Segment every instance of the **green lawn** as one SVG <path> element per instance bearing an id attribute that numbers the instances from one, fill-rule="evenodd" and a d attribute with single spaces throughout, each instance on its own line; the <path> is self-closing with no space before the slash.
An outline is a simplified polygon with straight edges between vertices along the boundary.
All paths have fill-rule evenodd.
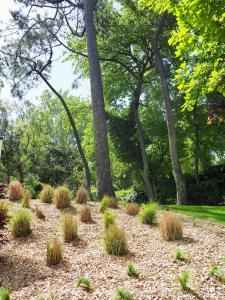
<path id="1" fill-rule="evenodd" d="M 180 206 L 174 205 L 161 205 L 160 207 L 163 209 L 176 211 L 177 212 L 182 213 L 186 215 L 192 216 L 203 219 L 207 219 L 214 222 L 224 224 L 225 226 L 225 206 L 205 206 L 185 205 Z"/>

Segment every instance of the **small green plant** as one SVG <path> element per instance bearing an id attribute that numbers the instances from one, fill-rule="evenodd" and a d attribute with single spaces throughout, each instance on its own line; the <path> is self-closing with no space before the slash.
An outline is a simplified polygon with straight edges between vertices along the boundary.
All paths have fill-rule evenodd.
<path id="1" fill-rule="evenodd" d="M 103 220 L 105 229 L 108 229 L 110 225 L 116 224 L 115 223 L 115 215 L 112 213 L 111 212 L 105 211 L 103 216 Z"/>
<path id="2" fill-rule="evenodd" d="M 54 242 L 48 242 L 47 245 L 47 265 L 50 266 L 59 264 L 62 259 L 62 255 L 63 251 L 62 248 L 62 244 L 60 240 L 58 239 L 56 239 L 52 241 Z"/>
<path id="3" fill-rule="evenodd" d="M 45 185 L 40 193 L 40 201 L 44 203 L 52 203 L 53 200 L 54 190 L 50 185 Z"/>
<path id="4" fill-rule="evenodd" d="M 28 190 L 26 190 L 23 195 L 22 201 L 21 204 L 23 208 L 30 208 L 31 194 Z"/>
<path id="5" fill-rule="evenodd" d="M 10 300 L 9 290 L 8 289 L 4 287 L 0 287 L 0 300 Z"/>
<path id="6" fill-rule="evenodd" d="M 127 267 L 127 275 L 130 277 L 138 277 L 138 275 L 139 275 L 137 271 L 132 263 L 133 262 L 128 262 Z"/>
<path id="7" fill-rule="evenodd" d="M 89 292 L 91 291 L 91 285 L 90 281 L 87 277 L 81 276 L 78 278 L 77 285 L 75 286 L 80 287 L 86 291 Z"/>
<path id="8" fill-rule="evenodd" d="M 100 206 L 100 212 L 103 213 L 107 210 L 108 198 L 106 195 L 102 198 Z"/>
<path id="9" fill-rule="evenodd" d="M 217 278 L 220 282 L 225 283 L 225 275 L 222 269 L 218 266 L 214 265 L 209 272 L 209 276 L 213 276 Z"/>
<path id="10" fill-rule="evenodd" d="M 9 217 L 8 212 L 8 207 L 4 201 L 2 200 L 0 200 L 0 229 L 3 229 L 6 225 Z"/>
<path id="11" fill-rule="evenodd" d="M 198 227 L 201 221 L 201 220 L 195 217 L 192 218 L 192 223 L 193 227 Z"/>
<path id="12" fill-rule="evenodd" d="M 174 253 L 175 255 L 175 259 L 182 261 L 186 261 L 188 259 L 188 255 L 186 250 L 180 248 L 176 248 L 178 249 L 175 249 Z"/>
<path id="13" fill-rule="evenodd" d="M 151 203 L 143 206 L 143 209 L 139 214 L 140 219 L 143 224 L 154 224 L 154 223 L 156 219 L 157 207 L 158 209 L 157 204 L 153 203 Z"/>
<path id="14" fill-rule="evenodd" d="M 178 282 L 179 282 L 181 289 L 181 290 L 186 292 L 190 290 L 190 287 L 188 286 L 191 280 L 191 275 L 189 270 L 185 270 L 180 274 L 178 274 L 174 272 L 175 277 Z"/>
<path id="15" fill-rule="evenodd" d="M 104 237 L 104 241 L 106 252 L 109 254 L 115 255 L 120 256 L 118 255 L 123 255 L 127 254 L 128 250 L 127 245 L 125 234 L 123 230 L 115 225 L 111 225 L 105 232 Z"/>
<path id="16" fill-rule="evenodd" d="M 21 209 L 17 211 L 12 218 L 11 223 L 12 234 L 16 237 L 25 237 L 31 234 L 31 228 L 30 223 L 31 219 L 30 215 L 26 210 L 22 209 Z"/>
<path id="17" fill-rule="evenodd" d="M 122 288 L 118 288 L 116 291 L 113 299 L 116 300 L 132 300 L 134 299 L 132 294 L 127 288 L 121 287 Z"/>

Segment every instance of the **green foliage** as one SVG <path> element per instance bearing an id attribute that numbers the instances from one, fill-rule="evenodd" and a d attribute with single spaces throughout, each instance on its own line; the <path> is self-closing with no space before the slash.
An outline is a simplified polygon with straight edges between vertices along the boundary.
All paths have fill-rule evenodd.
<path id="1" fill-rule="evenodd" d="M 42 188 L 42 183 L 41 183 L 38 175 L 32 174 L 27 174 L 27 177 L 26 175 L 24 183 L 26 190 L 27 190 L 31 193 L 31 197 L 34 198 L 36 198 L 41 190 Z"/>
<path id="2" fill-rule="evenodd" d="M 139 275 L 132 262 L 128 262 L 127 267 L 127 275 L 130 277 L 138 277 L 138 275 Z"/>
<path id="3" fill-rule="evenodd" d="M 180 248 L 176 248 L 178 249 L 175 249 L 174 253 L 175 255 L 175 259 L 182 261 L 186 261 L 188 258 L 188 254 L 186 250 Z"/>
<path id="4" fill-rule="evenodd" d="M 100 212 L 103 213 L 107 210 L 107 207 L 108 199 L 106 195 L 102 198 L 100 206 Z"/>
<path id="5" fill-rule="evenodd" d="M 22 209 L 20 209 L 14 214 L 11 220 L 11 224 L 12 234 L 16 237 L 26 237 L 31 234 L 31 227 L 30 223 L 31 219 L 30 215 L 26 210 Z"/>
<path id="6" fill-rule="evenodd" d="M 150 225 L 154 224 L 154 223 L 156 219 L 156 215 L 158 208 L 157 204 L 153 203 L 148 204 L 144 205 L 142 210 L 139 214 L 140 219 L 143 224 L 150 224 Z"/>
<path id="7" fill-rule="evenodd" d="M 91 291 L 91 285 L 90 281 L 87 277 L 81 276 L 78 278 L 77 285 L 75 286 L 80 287 L 86 291 L 89 292 Z"/>
<path id="8" fill-rule="evenodd" d="M 111 212 L 105 211 L 103 216 L 103 220 L 105 229 L 108 229 L 110 225 L 116 224 L 115 223 L 115 215 L 112 213 Z"/>
<path id="9" fill-rule="evenodd" d="M 189 270 L 185 270 L 180 274 L 178 274 L 174 272 L 176 280 L 178 281 L 182 290 L 186 292 L 190 290 L 189 286 L 188 286 L 190 282 L 191 278 L 191 274 Z"/>
<path id="10" fill-rule="evenodd" d="M 40 198 L 41 202 L 46 203 L 52 203 L 53 199 L 54 189 L 49 185 L 45 185 L 42 190 L 40 194 Z"/>
<path id="11" fill-rule="evenodd" d="M 103 241 L 104 239 L 105 248 L 107 253 L 109 254 L 116 255 L 118 256 L 127 254 L 128 250 L 127 245 L 125 234 L 123 230 L 115 225 L 112 225 L 105 231 Z"/>
<path id="12" fill-rule="evenodd" d="M 9 290 L 8 289 L 4 287 L 0 287 L 0 300 L 10 300 Z"/>
<path id="13" fill-rule="evenodd" d="M 21 204 L 23 208 L 30 208 L 31 194 L 29 190 L 25 190 L 25 192 L 24 192 Z"/>
<path id="14" fill-rule="evenodd" d="M 116 291 L 113 299 L 116 300 L 132 300 L 134 299 L 132 294 L 127 288 L 121 287 L 122 288 L 118 288 Z"/>
<path id="15" fill-rule="evenodd" d="M 193 217 L 192 220 L 193 227 L 198 227 L 201 221 L 200 219 Z"/>
<path id="16" fill-rule="evenodd" d="M 213 276 L 219 280 L 220 282 L 225 283 L 225 274 L 223 270 L 218 266 L 214 265 L 209 272 L 209 276 Z"/>
<path id="17" fill-rule="evenodd" d="M 3 229 L 7 223 L 9 217 L 8 214 L 8 207 L 5 202 L 6 201 L 0 200 L 0 229 Z"/>

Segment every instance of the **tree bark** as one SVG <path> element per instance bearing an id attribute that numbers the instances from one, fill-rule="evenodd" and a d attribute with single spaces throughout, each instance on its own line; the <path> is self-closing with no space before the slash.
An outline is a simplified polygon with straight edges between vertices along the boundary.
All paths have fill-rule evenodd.
<path id="1" fill-rule="evenodd" d="M 145 147 L 144 134 L 142 126 L 139 118 L 138 111 L 142 86 L 143 83 L 140 79 L 139 81 L 136 88 L 134 92 L 134 97 L 133 101 L 131 105 L 134 118 L 137 128 L 137 133 L 141 151 L 142 156 L 144 176 L 143 176 L 149 200 L 152 202 L 156 199 L 152 182 L 150 181 L 149 174 L 149 165 L 146 151 Z"/>
<path id="2" fill-rule="evenodd" d="M 166 114 L 167 126 L 168 131 L 169 147 L 172 165 L 172 170 L 174 178 L 176 184 L 177 196 L 177 204 L 182 205 L 187 204 L 187 198 L 186 185 L 182 171 L 181 166 L 178 155 L 177 146 L 175 127 L 174 118 L 172 110 L 172 102 L 170 96 L 164 64 L 162 59 L 159 47 L 159 42 L 160 36 L 162 32 L 165 21 L 168 13 L 164 12 L 158 26 L 157 30 L 153 39 L 152 47 L 153 47 L 154 54 L 156 66 L 158 70 L 159 76 L 160 78 L 162 91 Z"/>
<path id="3" fill-rule="evenodd" d="M 84 16 L 86 33 L 87 41 L 87 45 L 89 68 L 90 75 L 91 93 L 93 113 L 94 136 L 96 163 L 97 177 L 98 197 L 101 198 L 105 194 L 111 196 L 115 196 L 112 181 L 110 166 L 108 143 L 106 123 L 106 119 L 104 106 L 104 102 L 102 80 L 99 59 L 96 36 L 96 30 L 94 22 L 94 11 L 98 0 L 84 0 Z"/>
<path id="4" fill-rule="evenodd" d="M 45 77 L 42 73 L 38 72 L 37 71 L 38 74 L 41 78 L 55 95 L 56 95 L 61 102 L 65 110 L 72 128 L 73 132 L 75 138 L 79 153 L 81 157 L 82 161 L 85 171 L 86 183 L 86 187 L 88 191 L 91 198 L 92 198 L 91 193 L 90 187 L 91 185 L 91 176 L 89 166 L 85 155 L 82 147 L 80 138 L 75 122 L 71 113 L 66 103 L 61 94 L 58 93 L 55 89 Z"/>
<path id="5" fill-rule="evenodd" d="M 198 122 L 197 109 L 197 105 L 194 106 L 193 114 L 193 118 L 194 136 L 194 174 L 197 186 L 198 192 L 198 200 L 200 199 L 201 195 L 201 185 L 199 173 L 199 158 L 200 142 L 199 127 Z"/>

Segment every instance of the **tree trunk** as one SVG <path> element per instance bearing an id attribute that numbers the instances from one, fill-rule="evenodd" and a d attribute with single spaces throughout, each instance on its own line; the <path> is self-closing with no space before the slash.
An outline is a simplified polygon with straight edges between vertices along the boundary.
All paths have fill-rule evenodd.
<path id="1" fill-rule="evenodd" d="M 24 182 L 24 174 L 22 166 L 22 163 L 20 162 L 19 161 L 17 165 L 17 169 L 19 176 L 19 180 L 22 185 Z"/>
<path id="2" fill-rule="evenodd" d="M 169 143 L 169 147 L 172 165 L 172 170 L 174 178 L 176 184 L 177 196 L 177 204 L 182 205 L 187 204 L 187 199 L 186 184 L 183 176 L 181 167 L 178 155 L 177 146 L 175 127 L 174 119 L 172 109 L 172 102 L 170 96 L 169 89 L 167 81 L 166 74 L 163 62 L 159 48 L 159 42 L 160 36 L 162 32 L 165 21 L 168 13 L 164 12 L 158 26 L 152 45 L 154 53 L 155 60 L 156 66 L 158 70 L 160 79 L 166 114 L 168 134 Z"/>
<path id="3" fill-rule="evenodd" d="M 94 136 L 95 147 L 96 163 L 97 177 L 98 197 L 101 198 L 105 194 L 112 196 L 115 195 L 113 187 L 110 166 L 106 123 L 106 119 L 104 107 L 104 102 L 102 80 L 97 46 L 96 33 L 96 29 L 94 23 L 94 12 L 97 0 L 84 0 L 84 13 L 85 25 L 87 40 L 87 46 L 89 66 L 90 77 L 91 91 L 93 114 Z"/>
<path id="4" fill-rule="evenodd" d="M 150 181 L 149 174 L 149 165 L 145 147 L 144 135 L 142 126 L 139 118 L 138 111 L 139 104 L 142 86 L 142 82 L 141 79 L 138 83 L 136 88 L 134 92 L 134 97 L 133 101 L 131 105 L 134 118 L 137 128 L 137 133 L 141 151 L 143 164 L 144 177 L 144 181 L 146 188 L 149 200 L 152 202 L 152 201 L 156 200 L 156 199 L 152 182 Z"/>
<path id="5" fill-rule="evenodd" d="M 50 89 L 58 98 L 61 102 L 66 112 L 73 131 L 74 136 L 75 138 L 79 153 L 81 157 L 82 161 L 85 171 L 86 183 L 86 187 L 88 191 L 91 198 L 92 198 L 91 193 L 90 187 L 91 185 L 91 176 L 90 171 L 87 160 L 82 147 L 81 142 L 78 131 L 76 127 L 76 125 L 71 113 L 66 103 L 61 94 L 60 95 L 45 77 L 44 77 L 42 73 L 38 72 L 37 71 L 38 74 Z"/>
<path id="6" fill-rule="evenodd" d="M 197 111 L 197 105 L 194 106 L 193 114 L 193 118 L 194 136 L 194 174 L 197 186 L 198 192 L 198 200 L 200 199 L 201 195 L 201 185 L 199 173 L 199 158 L 200 140 L 199 129 Z"/>

